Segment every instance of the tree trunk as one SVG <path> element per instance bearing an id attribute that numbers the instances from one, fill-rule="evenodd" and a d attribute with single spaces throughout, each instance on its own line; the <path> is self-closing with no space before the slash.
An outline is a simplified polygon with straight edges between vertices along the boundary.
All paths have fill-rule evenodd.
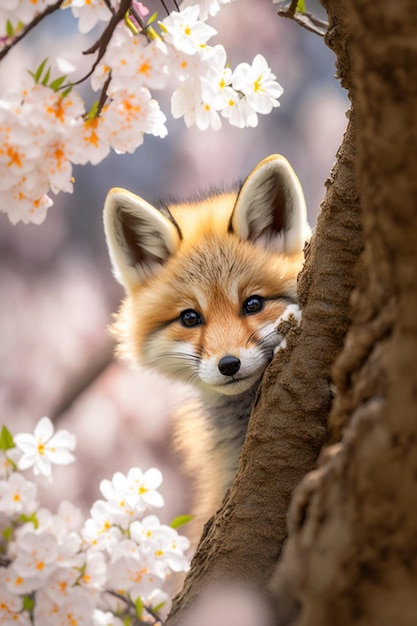
<path id="1" fill-rule="evenodd" d="M 334 0 L 328 2 L 329 28 L 326 41 L 336 53 L 339 78 L 350 94 L 352 105 L 348 127 L 327 185 L 327 193 L 299 282 L 299 298 L 303 313 L 301 329 L 292 328 L 288 336 L 288 350 L 278 354 L 267 371 L 250 422 L 238 474 L 220 512 L 208 524 L 181 594 L 176 600 L 166 626 L 179 623 L 186 610 L 209 583 L 230 580 L 243 582 L 258 590 L 265 589 L 276 559 L 280 556 L 273 586 L 277 599 L 277 623 L 301 626 L 360 624 L 417 624 L 417 533 L 414 519 L 417 509 L 417 174 L 417 17 L 413 0 L 370 2 L 366 0 Z M 332 445 L 322 452 L 318 469 L 310 473 L 322 446 L 330 439 Z M 286 545 L 288 507 L 296 486 L 305 475 L 292 500 Z M 331 369 L 336 389 L 334 401 L 330 391 Z M 356 273 L 354 269 L 362 248 L 362 234 L 365 245 Z M 349 303 L 352 294 L 352 319 Z M 363 213 L 360 217 L 359 196 Z"/>
<path id="2" fill-rule="evenodd" d="M 322 458 L 321 467 L 305 479 L 297 490 L 290 515 L 289 537 L 274 580 L 280 623 L 287 623 L 288 614 L 281 610 L 290 588 L 301 608 L 294 623 L 300 626 L 388 625 L 413 626 L 417 623 L 417 231 L 417 18 L 414 2 L 344 0 L 349 38 L 346 42 L 352 68 L 352 99 L 356 112 L 358 157 L 355 163 L 363 214 L 364 248 L 352 301 L 352 322 L 343 351 L 333 367 L 336 395 L 330 419 L 333 441 L 342 440 L 330 447 Z"/>
<path id="3" fill-rule="evenodd" d="M 207 525 L 182 591 L 175 600 L 167 625 L 177 624 L 185 611 L 209 584 L 226 580 L 239 581 L 259 590 L 266 588 L 287 533 L 287 514 L 292 492 L 303 476 L 314 467 L 318 454 L 327 437 L 326 425 L 332 399 L 330 387 L 330 367 L 341 350 L 348 325 L 348 302 L 354 282 L 353 269 L 362 246 L 358 198 L 352 165 L 355 158 L 354 121 L 352 117 L 337 156 L 337 162 L 326 184 L 327 192 L 313 237 L 307 249 L 305 266 L 299 279 L 298 298 L 303 311 L 301 329 L 293 328 L 287 335 L 287 350 L 278 354 L 264 376 L 261 392 L 253 410 L 237 476 L 230 492 L 226 497 L 221 510 Z"/>

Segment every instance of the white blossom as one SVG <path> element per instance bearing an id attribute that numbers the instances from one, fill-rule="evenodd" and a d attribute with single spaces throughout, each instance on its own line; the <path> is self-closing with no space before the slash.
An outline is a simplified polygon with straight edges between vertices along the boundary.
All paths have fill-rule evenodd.
<path id="1" fill-rule="evenodd" d="M 93 29 L 99 21 L 108 21 L 111 16 L 109 9 L 104 1 L 105 0 L 71 0 L 70 5 L 74 17 L 78 19 L 78 27 L 81 33 L 86 33 Z"/>
<path id="2" fill-rule="evenodd" d="M 253 58 L 252 66 L 246 63 L 242 63 L 237 66 L 233 73 L 232 85 L 234 89 L 243 93 L 246 97 L 247 102 L 256 112 L 265 114 L 270 113 L 273 107 L 279 106 L 278 97 L 283 94 L 283 89 L 276 80 L 275 76 L 270 69 L 264 57 L 260 53 Z"/>
<path id="3" fill-rule="evenodd" d="M 99 609 L 95 609 L 93 615 L 93 626 L 123 626 L 123 622 L 110 611 L 105 612 Z"/>
<path id="4" fill-rule="evenodd" d="M 24 532 L 20 533 L 15 545 L 16 557 L 14 560 L 14 568 L 17 574 L 23 577 L 38 577 L 42 579 L 46 578 L 55 570 L 58 553 L 58 543 L 56 537 L 49 531 L 24 529 Z"/>
<path id="5" fill-rule="evenodd" d="M 94 610 L 94 599 L 88 591 L 80 587 L 71 587 L 65 597 L 53 597 L 43 589 L 36 594 L 36 603 L 34 613 L 36 626 L 91 626 Z"/>
<path id="6" fill-rule="evenodd" d="M 139 468 L 133 468 L 125 475 L 116 471 L 111 480 L 103 480 L 100 488 L 106 500 L 97 500 L 90 509 L 90 517 L 82 524 L 82 513 L 68 501 L 62 501 L 56 514 L 38 506 L 36 499 L 36 486 L 25 479 L 13 465 L 0 484 L 0 511 L 5 529 L 3 533 L 4 565 L 0 569 L 0 623 L 34 626 L 120 626 L 124 623 L 109 608 L 108 593 L 117 592 L 123 610 L 131 610 L 138 599 L 150 607 L 157 607 L 162 603 L 169 603 L 169 597 L 162 587 L 172 572 L 187 571 L 189 564 L 185 554 L 189 546 L 188 540 L 171 527 L 161 524 L 157 516 L 151 515 L 138 519 L 147 509 L 163 506 L 163 499 L 158 490 L 162 482 L 162 474 L 156 467 L 143 471 Z M 9 449 L 21 453 L 18 461 L 23 469 L 34 465 L 48 452 L 54 458 L 57 454 L 61 463 L 69 458 L 64 454 L 74 445 L 74 438 L 66 431 L 53 432 L 53 426 L 48 418 L 44 418 L 36 425 L 33 436 L 23 432 L 12 438 L 17 447 Z M 25 602 L 34 602 L 29 614 L 21 599 L 26 596 Z M 132 515 L 126 514 L 126 509 L 132 511 Z"/>
<path id="7" fill-rule="evenodd" d="M 106 550 L 111 551 L 114 546 L 117 545 L 121 537 L 121 530 L 113 525 L 114 519 L 109 510 L 108 503 L 98 499 L 91 508 L 90 513 L 90 517 L 85 522 L 80 532 L 84 542 L 91 547 L 100 550 Z"/>
<path id="8" fill-rule="evenodd" d="M 25 479 L 20 473 L 13 472 L 7 480 L 0 480 L 0 512 L 12 517 L 22 514 L 30 515 L 37 507 L 36 496 L 37 498 L 37 488 L 35 484 Z"/>
<path id="9" fill-rule="evenodd" d="M 162 474 L 158 469 L 152 468 L 144 472 L 139 468 L 131 468 L 126 476 L 117 471 L 113 476 L 112 481 L 104 480 L 100 482 L 100 490 L 103 495 L 110 503 L 114 502 L 118 503 L 122 501 L 132 508 L 142 512 L 151 507 L 160 507 L 164 505 L 164 500 L 157 490 L 162 482 Z"/>
<path id="10" fill-rule="evenodd" d="M 217 31 L 206 23 L 208 15 L 214 15 L 227 0 L 186 0 L 179 11 L 173 11 L 157 25 L 150 26 L 145 37 L 133 16 L 119 22 L 112 35 L 105 52 L 90 78 L 93 90 L 106 89 L 103 100 L 95 103 L 89 114 L 77 89 L 65 90 L 65 97 L 55 89 L 46 67 L 34 71 L 35 82 L 27 78 L 17 90 L 4 92 L 0 101 L 0 210 L 6 213 L 13 224 L 19 222 L 41 224 L 53 202 L 49 193 L 73 192 L 73 164 L 99 163 L 113 150 L 117 153 L 132 153 L 142 145 L 146 133 L 162 138 L 167 135 L 166 118 L 155 95 L 154 90 L 170 91 L 173 118 L 183 118 L 186 126 L 196 125 L 201 130 L 222 128 L 222 117 L 237 127 L 257 126 L 259 114 L 266 114 L 279 104 L 278 99 L 283 91 L 262 55 L 257 55 L 251 64 L 242 63 L 233 71 L 228 67 L 226 52 L 220 44 L 211 47 L 208 42 Z M 0 9 L 0 37 L 10 38 L 10 27 L 19 28 L 48 6 L 54 0 L 4 0 Z M 119 8 L 119 0 L 66 0 L 63 6 L 70 7 L 81 32 L 85 33 L 101 21 L 109 22 L 113 10 Z M 66 74 L 71 74 L 76 68 L 58 55 L 54 67 Z M 144 17 L 150 11 L 140 3 L 135 3 L 136 10 Z"/>
<path id="11" fill-rule="evenodd" d="M 187 6 L 198 5 L 199 7 L 199 16 L 201 20 L 205 20 L 209 15 L 212 16 L 216 15 L 220 9 L 220 5 L 229 3 L 233 0 L 184 0 L 181 4 L 181 10 L 184 10 Z"/>
<path id="12" fill-rule="evenodd" d="M 14 594 L 9 592 L 1 583 L 0 586 L 0 624 L 4 624 L 6 626 L 33 626 L 28 612 L 23 610 L 22 609 L 22 599 Z"/>
<path id="13" fill-rule="evenodd" d="M 164 33 L 164 39 L 178 50 L 191 55 L 199 51 L 217 31 L 202 21 L 199 17 L 200 10 L 198 6 L 190 6 L 179 12 L 173 11 L 159 23 Z"/>
<path id="14" fill-rule="evenodd" d="M 55 435 L 53 425 L 49 418 L 43 417 L 36 425 L 33 435 L 25 433 L 15 435 L 14 440 L 17 448 L 21 451 L 22 455 L 18 462 L 19 469 L 24 470 L 32 467 L 35 475 L 39 474 L 51 478 L 51 465 L 54 464 L 66 465 L 74 461 L 74 457 L 71 452 L 75 447 L 75 438 L 72 434 L 65 430 L 56 431 Z"/>

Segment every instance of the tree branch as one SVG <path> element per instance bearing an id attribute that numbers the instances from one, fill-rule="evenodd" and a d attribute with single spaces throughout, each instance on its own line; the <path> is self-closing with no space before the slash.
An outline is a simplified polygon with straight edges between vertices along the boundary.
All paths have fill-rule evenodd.
<path id="1" fill-rule="evenodd" d="M 113 345 L 109 342 L 103 349 L 99 355 L 93 360 L 90 359 L 87 365 L 68 385 L 63 393 L 60 401 L 54 409 L 49 412 L 49 416 L 52 421 L 56 423 L 60 418 L 73 404 L 98 378 L 107 368 L 113 360 Z"/>
<path id="2" fill-rule="evenodd" d="M 43 12 L 38 14 L 24 29 L 19 35 L 14 38 L 13 42 L 3 48 L 0 53 L 0 61 L 4 58 L 13 47 L 20 41 L 34 28 L 48 15 L 53 13 L 60 8 L 64 1 L 65 0 L 58 0 L 53 4 L 48 6 Z"/>
<path id="3" fill-rule="evenodd" d="M 287 335 L 288 350 L 279 352 L 265 373 L 260 394 L 253 409 L 236 479 L 220 510 L 207 525 L 182 591 L 175 600 L 166 626 L 177 626 L 205 588 L 212 583 L 222 584 L 226 581 L 238 581 L 262 592 L 266 587 L 287 535 L 287 514 L 293 491 L 305 474 L 314 469 L 317 457 L 327 437 L 326 425 L 332 401 L 330 368 L 342 348 L 346 332 L 349 326 L 348 303 L 354 282 L 354 268 L 362 246 L 359 202 L 352 163 L 355 153 L 352 119 L 337 156 L 337 163 L 327 182 L 327 191 L 315 232 L 307 249 L 305 266 L 299 278 L 298 297 L 303 313 L 301 328 Z"/>
<path id="4" fill-rule="evenodd" d="M 325 36 L 328 29 L 328 23 L 319 19 L 309 12 L 303 12 L 297 11 L 298 0 L 293 0 L 288 4 L 279 8 L 277 12 L 280 17 L 291 19 L 295 21 L 304 28 L 322 37 Z"/>
<path id="5" fill-rule="evenodd" d="M 83 52 L 84 55 L 93 54 L 98 51 L 97 57 L 88 73 L 72 85 L 76 85 L 82 83 L 91 76 L 106 52 L 109 43 L 115 29 L 120 21 L 124 18 L 125 14 L 129 11 L 132 0 L 121 0 L 119 7 L 113 15 L 99 39 L 88 49 Z"/>

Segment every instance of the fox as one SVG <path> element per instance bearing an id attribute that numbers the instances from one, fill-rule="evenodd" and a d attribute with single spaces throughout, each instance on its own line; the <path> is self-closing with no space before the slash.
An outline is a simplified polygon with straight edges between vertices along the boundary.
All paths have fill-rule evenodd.
<path id="1" fill-rule="evenodd" d="M 175 413 L 173 438 L 193 487 L 193 537 L 196 542 L 206 522 L 218 509 L 235 476 L 252 406 L 263 373 L 285 337 L 277 331 L 277 322 L 288 306 L 297 304 L 297 277 L 302 267 L 304 246 L 311 234 L 302 187 L 289 162 L 282 155 L 270 155 L 257 165 L 240 186 L 229 191 L 218 191 L 186 201 L 163 204 L 157 208 L 128 190 L 115 187 L 108 192 L 104 207 L 104 230 L 114 275 L 124 288 L 125 295 L 111 328 L 118 344 L 118 355 L 157 371 L 170 379 L 187 383 L 194 392 L 185 395 Z"/>

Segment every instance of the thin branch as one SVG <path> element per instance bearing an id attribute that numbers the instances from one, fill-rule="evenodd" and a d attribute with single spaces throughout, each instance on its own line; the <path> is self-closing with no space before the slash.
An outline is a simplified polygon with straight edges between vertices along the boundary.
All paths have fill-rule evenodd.
<path id="1" fill-rule="evenodd" d="M 309 12 L 303 12 L 297 11 L 298 0 L 293 0 L 288 4 L 279 8 L 277 12 L 279 16 L 291 19 L 295 21 L 304 28 L 322 37 L 326 35 L 328 28 L 328 22 L 319 19 Z"/>
<path id="2" fill-rule="evenodd" d="M 96 114 L 96 117 L 100 117 L 99 116 L 106 102 L 108 94 L 107 95 L 108 88 L 110 84 L 112 76 L 111 75 L 111 70 L 106 80 L 104 85 L 101 91 L 100 97 L 98 103 Z"/>
<path id="3" fill-rule="evenodd" d="M 167 14 L 168 16 L 170 12 L 165 2 L 163 1 L 165 0 L 160 0 L 160 1 L 164 8 Z"/>
<path id="4" fill-rule="evenodd" d="M 149 622 L 145 622 L 140 619 L 137 616 L 135 607 L 130 599 L 123 595 L 115 591 L 111 590 L 107 590 L 108 594 L 125 603 L 126 607 L 126 611 L 127 615 L 131 617 L 135 620 L 135 624 L 140 625 L 144 625 L 149 624 Z M 155 620 L 152 626 L 164 626 L 164 623 L 158 615 L 148 606 L 144 605 L 143 607 L 150 616 Z"/>
<path id="5" fill-rule="evenodd" d="M 139 13 L 132 5 L 130 8 L 130 12 L 137 22 L 141 28 L 142 32 L 146 34 L 146 25 Z"/>
<path id="6" fill-rule="evenodd" d="M 13 41 L 2 49 L 0 53 L 0 61 L 4 58 L 13 47 L 20 41 L 35 27 L 48 15 L 51 14 L 60 8 L 64 1 L 65 0 L 58 0 L 53 4 L 48 6 L 43 12 L 36 15 L 34 19 L 28 24 L 20 34 L 15 37 Z"/>
<path id="7" fill-rule="evenodd" d="M 99 377 L 113 361 L 113 346 L 109 344 L 105 347 L 100 355 L 92 362 L 90 361 L 85 369 L 71 381 L 68 387 L 64 392 L 58 404 L 49 414 L 52 421 L 57 422 L 60 418 L 73 404 Z"/>
<path id="8" fill-rule="evenodd" d="M 113 15 L 99 39 L 87 50 L 82 53 L 85 54 L 92 54 L 98 51 L 97 57 L 88 73 L 83 77 L 72 84 L 74 85 L 80 84 L 90 77 L 103 57 L 106 51 L 114 31 L 120 21 L 124 18 L 125 14 L 129 11 L 132 0 L 121 0 L 118 10 Z"/>
<path id="9" fill-rule="evenodd" d="M 104 2 L 109 10 L 113 15 L 115 12 L 115 10 L 113 6 L 112 5 L 110 0 L 104 0 Z"/>

